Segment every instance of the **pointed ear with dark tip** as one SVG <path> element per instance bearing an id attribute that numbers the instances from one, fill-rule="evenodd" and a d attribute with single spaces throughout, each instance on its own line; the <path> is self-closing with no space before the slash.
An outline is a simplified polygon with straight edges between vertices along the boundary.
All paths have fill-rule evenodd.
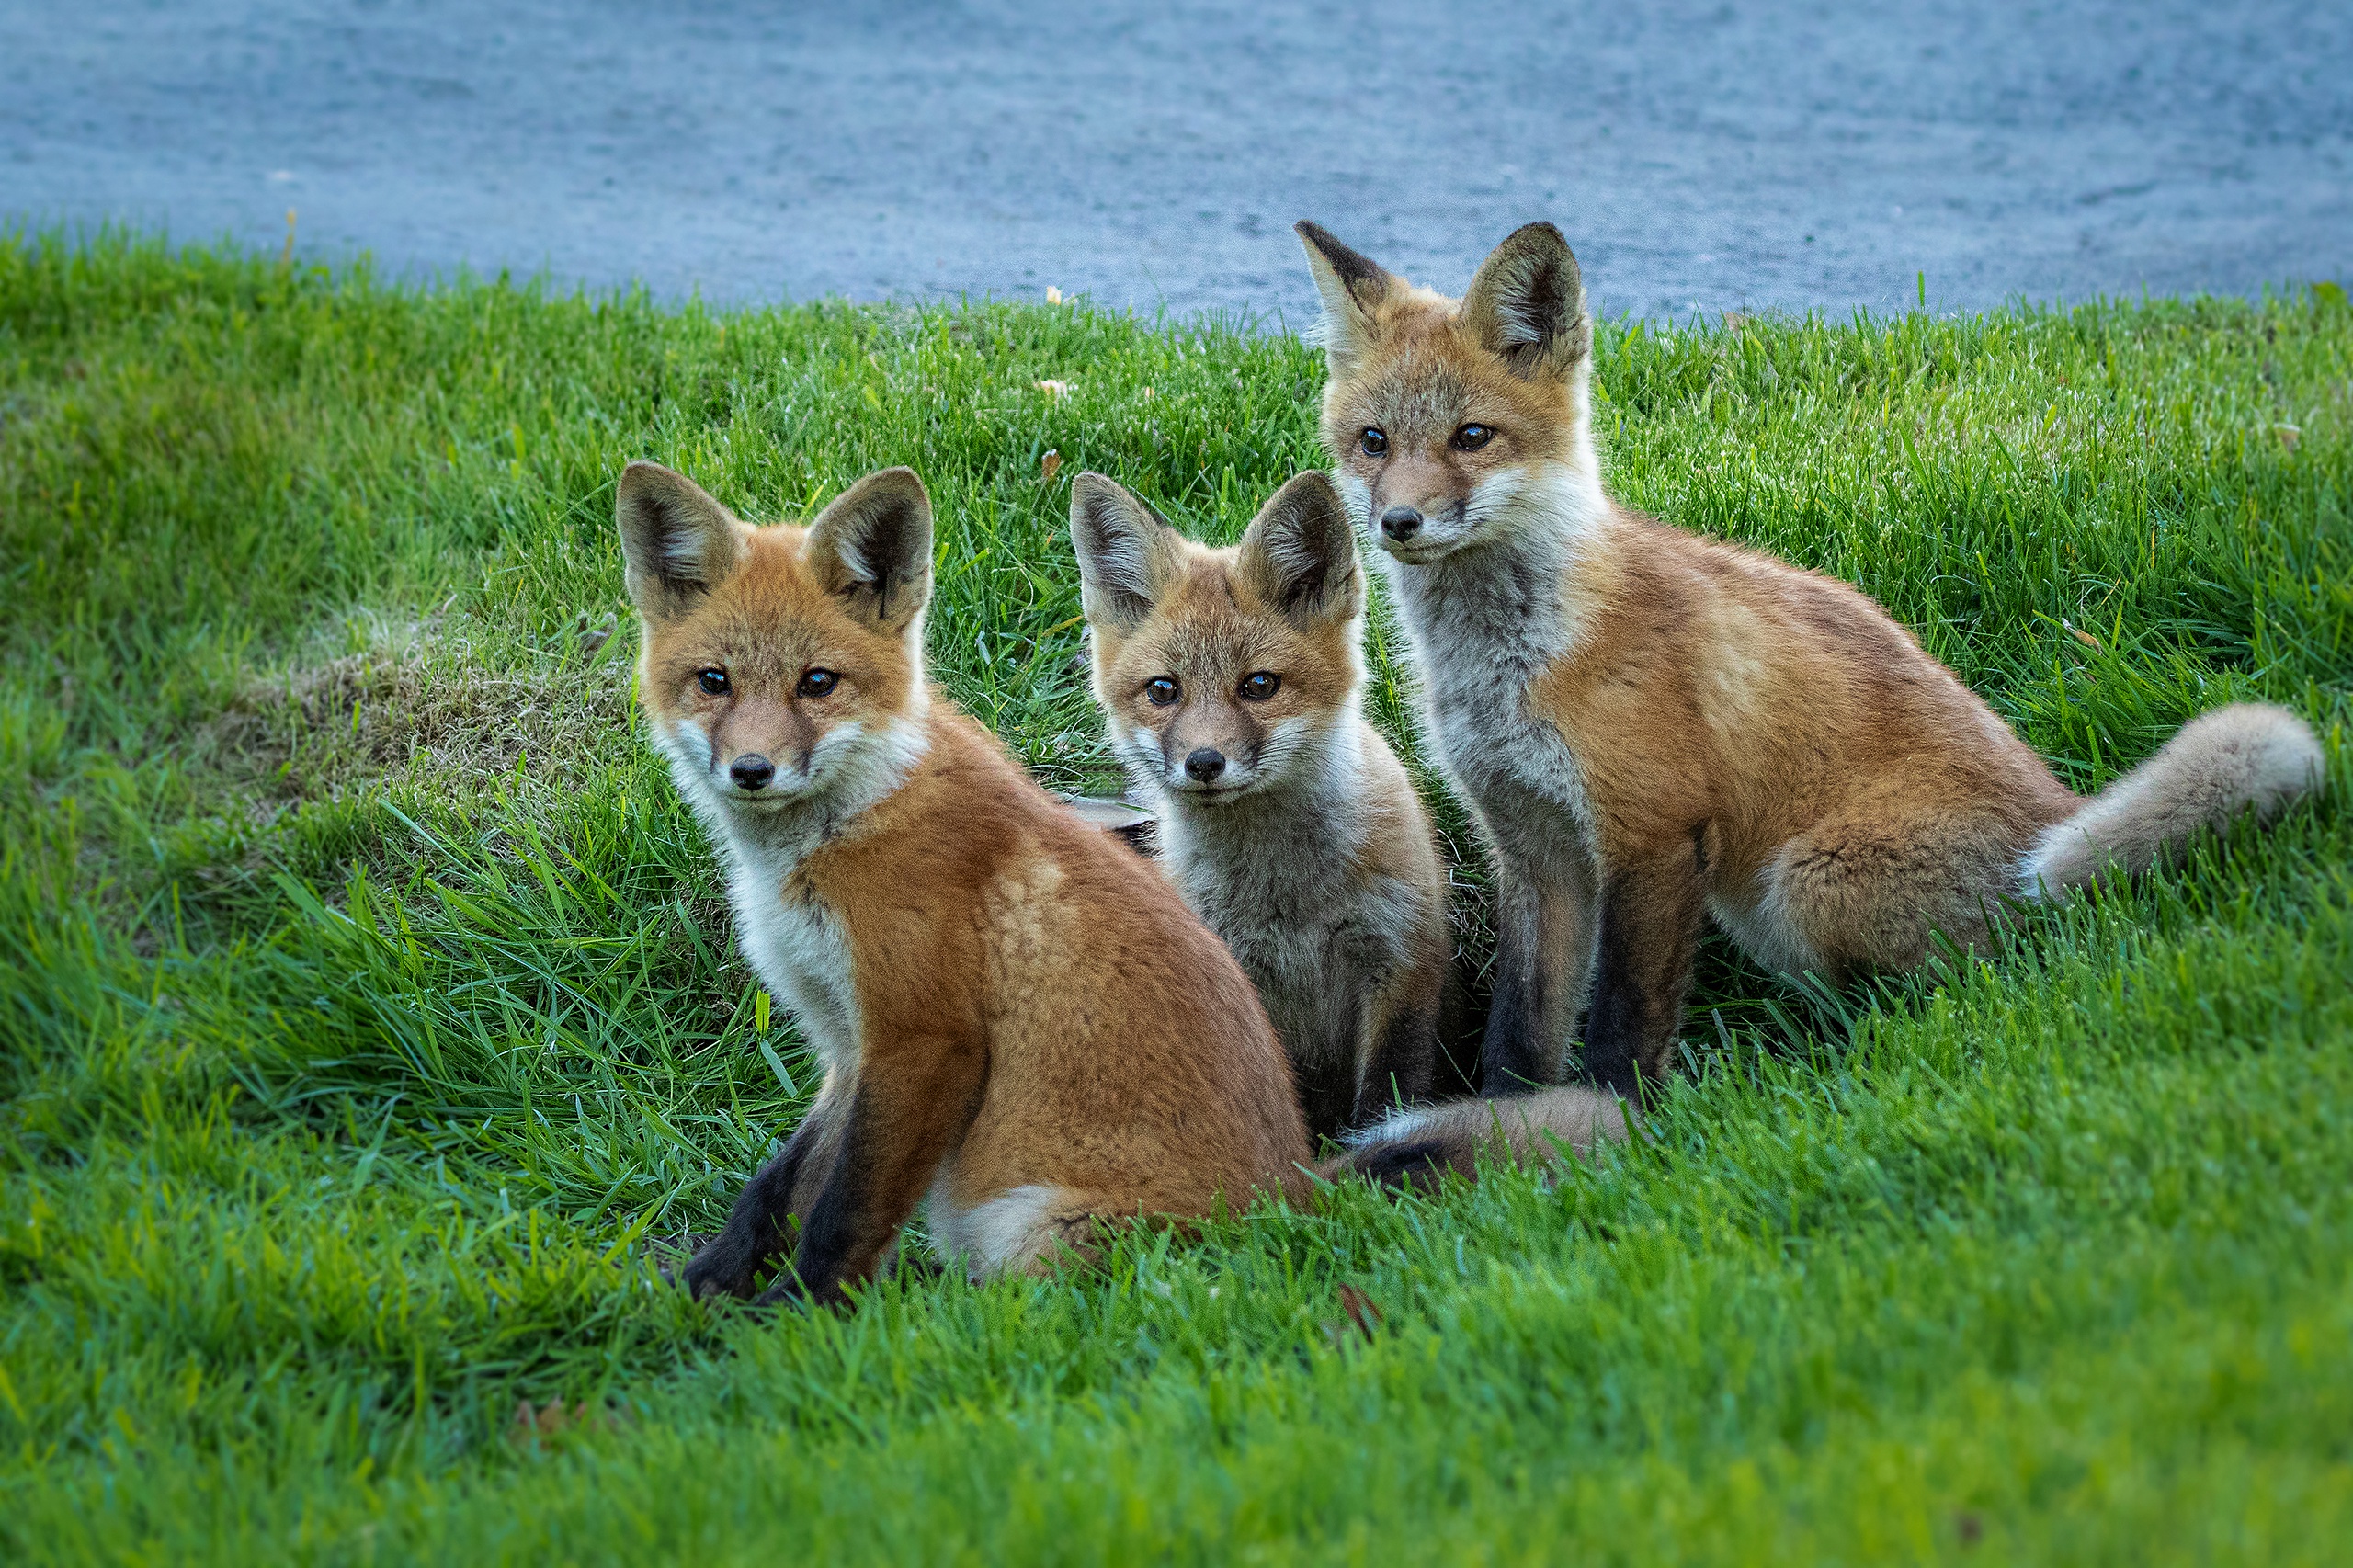
<path id="1" fill-rule="evenodd" d="M 810 524 L 806 543 L 807 561 L 824 588 L 846 600 L 854 617 L 875 631 L 902 632 L 916 619 L 927 601 L 932 584 L 933 511 L 924 484 L 911 468 L 900 467 L 871 472 L 841 494 Z"/>
<path id="2" fill-rule="evenodd" d="M 1081 574 L 1083 608 L 1089 619 L 1123 630 L 1133 628 L 1151 612 L 1171 562 L 1170 541 L 1175 536 L 1168 524 L 1148 504 L 1107 476 L 1085 471 L 1072 483 L 1071 534 Z"/>
<path id="3" fill-rule="evenodd" d="M 1330 373 L 1336 378 L 1350 374 L 1374 336 L 1373 312 L 1389 291 L 1391 277 L 1370 259 L 1342 244 L 1321 225 L 1303 220 L 1296 223 L 1323 305 L 1322 339 Z"/>
<path id="4" fill-rule="evenodd" d="M 1237 573 L 1261 597 L 1295 619 L 1351 619 L 1363 609 L 1364 587 L 1354 536 L 1345 505 L 1328 476 L 1318 470 L 1296 474 L 1265 506 L 1245 533 L 1237 558 Z"/>
<path id="5" fill-rule="evenodd" d="M 617 517 L 625 561 L 628 593 L 641 614 L 651 621 L 674 616 L 731 574 L 740 562 L 744 549 L 736 522 L 721 504 L 688 478 L 660 464 L 640 460 L 628 464 L 618 485 Z"/>
<path id="6" fill-rule="evenodd" d="M 1483 263 L 1463 299 L 1461 316 L 1490 351 L 1499 355 L 1521 379 L 1563 378 L 1585 361 L 1591 348 L 1591 328 L 1578 264 L 1559 230 L 1548 222 L 1525 225 L 1506 238 Z"/>

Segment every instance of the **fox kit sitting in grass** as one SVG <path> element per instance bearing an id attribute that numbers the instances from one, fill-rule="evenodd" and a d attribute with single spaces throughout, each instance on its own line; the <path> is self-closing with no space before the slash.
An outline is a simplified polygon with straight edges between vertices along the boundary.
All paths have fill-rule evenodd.
<path id="1" fill-rule="evenodd" d="M 1094 659 L 1094 684 L 1116 753 L 1158 803 L 1162 854 L 1171 880 L 1253 979 L 1291 1061 L 1311 1135 L 1329 1138 L 1428 1089 L 1437 1055 L 1439 1005 L 1452 955 L 1444 875 L 1432 830 L 1404 767 L 1360 712 L 1365 585 L 1348 519 L 1331 482 L 1320 472 L 1298 475 L 1269 500 L 1235 547 L 1212 551 L 1183 538 L 1141 499 L 1099 473 L 1075 479 L 1070 513 Z"/>
<path id="2" fill-rule="evenodd" d="M 1323 301 L 1329 374 L 1321 426 L 1353 514 L 1379 540 L 1422 672 L 1431 734 L 1493 852 L 1498 892 L 1498 971 L 1481 1064 L 1489 1093 L 1558 1077 L 1592 976 L 1582 1065 L 1621 1095 L 1668 1069 L 1699 934 L 1709 915 L 1767 966 L 1829 977 L 1917 965 L 1937 932 L 1974 943 L 2000 901 L 2081 884 L 2112 864 L 2138 870 L 2250 806 L 2267 815 L 2318 784 L 2323 756 L 2308 727 L 2279 708 L 2235 705 L 2199 716 L 2139 769 L 2088 801 L 2074 796 L 1991 710 L 1869 599 L 1843 583 L 1655 522 L 1616 505 L 1604 492 L 1588 423 L 1592 330 L 1575 258 L 1552 225 L 1522 227 L 1492 254 L 1458 302 L 1390 275 L 1312 223 L 1298 225 Z"/>
<path id="3" fill-rule="evenodd" d="M 762 1268 L 790 1250 L 790 1266 L 763 1297 L 829 1300 L 878 1268 L 925 1194 L 934 1244 L 980 1274 L 1037 1267 L 1066 1246 L 1086 1250 L 1097 1219 L 1195 1215 L 1299 1184 L 1307 1146 L 1285 1059 L 1247 979 L 1157 871 L 1039 790 L 991 736 L 926 687 L 921 637 L 931 577 L 932 511 L 921 483 L 904 468 L 870 474 L 803 527 L 748 528 L 680 474 L 641 461 L 621 476 L 617 505 L 631 596 L 642 619 L 640 697 L 677 783 L 722 848 L 742 949 L 764 983 L 787 1002 L 826 1068 L 817 1102 L 781 1152 L 751 1179 L 720 1233 L 685 1268 L 694 1291 L 751 1296 Z"/>

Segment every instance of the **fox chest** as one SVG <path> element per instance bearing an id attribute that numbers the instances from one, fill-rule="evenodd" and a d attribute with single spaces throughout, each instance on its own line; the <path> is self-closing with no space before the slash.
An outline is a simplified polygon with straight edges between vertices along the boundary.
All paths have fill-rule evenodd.
<path id="1" fill-rule="evenodd" d="M 858 1058 L 859 1021 L 850 947 L 839 918 L 831 908 L 803 886 L 787 880 L 743 889 L 737 899 L 739 939 L 747 960 L 765 984 L 790 1009 L 807 1040 L 832 1074 L 853 1072 Z"/>
<path id="2" fill-rule="evenodd" d="M 1432 671 L 1427 684 L 1432 733 L 1447 770 L 1478 811 L 1488 830 L 1507 846 L 1527 854 L 1566 838 L 1589 846 L 1593 836 L 1593 808 L 1587 774 L 1557 726 L 1530 710 L 1529 674 L 1511 672 L 1508 666 Z M 1460 652 L 1447 658 L 1468 665 L 1472 655 Z"/>
<path id="3" fill-rule="evenodd" d="M 1572 653 L 1579 640 L 1568 611 L 1543 587 L 1549 574 L 1502 562 L 1392 576 L 1419 660 L 1429 729 L 1443 766 L 1493 832 L 1507 843 L 1524 838 L 1592 840 L 1593 811 L 1588 778 L 1559 728 L 1537 710 L 1531 699 L 1540 681 Z"/>
<path id="4" fill-rule="evenodd" d="M 1319 878 L 1305 869 L 1313 855 L 1251 854 L 1233 866 L 1192 868 L 1193 875 L 1179 877 L 1188 901 L 1222 938 L 1258 993 L 1279 1037 L 1296 1059 L 1305 1061 L 1354 1053 L 1358 999 L 1392 966 L 1403 941 L 1377 929 L 1340 879 Z"/>

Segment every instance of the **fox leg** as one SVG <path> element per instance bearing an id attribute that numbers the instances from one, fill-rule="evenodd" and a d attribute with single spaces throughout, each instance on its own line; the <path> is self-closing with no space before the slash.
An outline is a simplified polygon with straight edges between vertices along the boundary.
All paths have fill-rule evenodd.
<path id="1" fill-rule="evenodd" d="M 1757 957 L 1788 972 L 1811 971 L 1836 984 L 1857 970 L 1904 971 L 1924 961 L 1938 933 L 1968 949 L 1983 946 L 1988 938 L 1988 919 L 2013 890 L 2013 870 L 2024 844 L 2024 833 L 2006 822 L 1905 807 L 1900 800 L 1822 822 L 1783 846 L 1766 871 L 1764 905 L 1778 922 L 1759 934 L 1779 938 Z"/>
<path id="2" fill-rule="evenodd" d="M 1438 987 L 1415 974 L 1400 975 L 1369 999 L 1362 1014 L 1361 1044 L 1357 1059 L 1364 1064 L 1349 1126 L 1368 1124 L 1392 1105 L 1409 1105 L 1427 1095 L 1434 1075 L 1440 995 Z"/>
<path id="3" fill-rule="evenodd" d="M 793 1244 L 788 1222 L 806 1212 L 823 1186 L 824 1175 L 836 1151 L 846 1094 L 823 1093 L 780 1151 L 756 1172 L 738 1196 L 723 1230 L 699 1249 L 683 1271 L 689 1292 L 698 1299 L 722 1294 L 749 1298 L 760 1267 Z"/>
<path id="4" fill-rule="evenodd" d="M 1540 871 L 1498 855 L 1496 915 L 1498 937 L 1491 1005 L 1482 1048 L 1481 1093 L 1489 1097 L 1522 1093 L 1556 1081 L 1590 964 L 1594 929 L 1591 877 L 1582 867 L 1548 867 Z"/>
<path id="5" fill-rule="evenodd" d="M 1360 1066 L 1365 1059 L 1359 1044 L 1368 1019 L 1376 1015 L 1378 998 L 1358 994 L 1328 1037 L 1310 1039 L 1308 1051 L 1292 1052 L 1294 1082 L 1312 1144 L 1323 1139 L 1338 1137 L 1351 1127 L 1361 1093 Z M 1335 984 L 1347 985 L 1347 979 L 1336 979 Z"/>
<path id="6" fill-rule="evenodd" d="M 801 1227 L 790 1272 L 756 1299 L 759 1305 L 801 1299 L 828 1306 L 841 1303 L 847 1285 L 867 1279 L 878 1269 L 934 1176 L 970 1124 L 983 1086 L 983 1054 L 977 1046 L 931 1040 L 898 1041 L 888 1054 L 868 1051 L 846 1113 L 839 1153 Z"/>
<path id="7" fill-rule="evenodd" d="M 1667 1054 L 1679 1024 L 1706 913 L 1697 841 L 1688 841 L 1608 869 L 1604 881 L 1595 989 L 1585 1031 L 1584 1071 L 1592 1080 L 1638 1103 L 1640 1077 L 1664 1078 L 1670 1065 Z"/>

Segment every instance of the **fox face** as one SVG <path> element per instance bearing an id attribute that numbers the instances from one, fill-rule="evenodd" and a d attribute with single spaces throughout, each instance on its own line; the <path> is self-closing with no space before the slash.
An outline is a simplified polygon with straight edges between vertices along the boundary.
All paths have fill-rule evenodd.
<path id="1" fill-rule="evenodd" d="M 1561 490 L 1597 477 L 1586 415 L 1592 332 L 1576 261 L 1555 227 L 1541 222 L 1518 229 L 1489 256 L 1460 302 L 1409 284 L 1349 249 L 1313 222 L 1297 224 L 1324 305 L 1324 335 L 1330 373 L 1324 403 L 1323 436 L 1336 460 L 1335 478 L 1357 518 L 1384 551 L 1418 565 L 1505 536 L 1534 517 L 1558 514 Z"/>
<path id="2" fill-rule="evenodd" d="M 920 746 L 926 699 L 921 654 L 923 617 L 931 584 L 932 511 L 920 480 L 905 468 L 875 472 L 850 488 L 808 526 L 747 527 L 687 478 L 652 462 L 631 462 L 620 479 L 617 509 L 631 597 L 642 618 L 640 699 L 685 795 L 708 812 L 762 814 L 839 794 L 904 767 Z"/>
<path id="3" fill-rule="evenodd" d="M 1094 685 L 1115 750 L 1138 780 L 1204 806 L 1228 801 L 1289 778 L 1354 704 L 1362 677 L 1358 631 L 1365 588 L 1344 506 L 1325 475 L 1302 472 L 1269 500 L 1235 547 L 1212 551 L 1182 537 L 1143 501 L 1101 474 L 1086 472 L 1073 483 L 1072 524 L 1092 643 Z"/>

